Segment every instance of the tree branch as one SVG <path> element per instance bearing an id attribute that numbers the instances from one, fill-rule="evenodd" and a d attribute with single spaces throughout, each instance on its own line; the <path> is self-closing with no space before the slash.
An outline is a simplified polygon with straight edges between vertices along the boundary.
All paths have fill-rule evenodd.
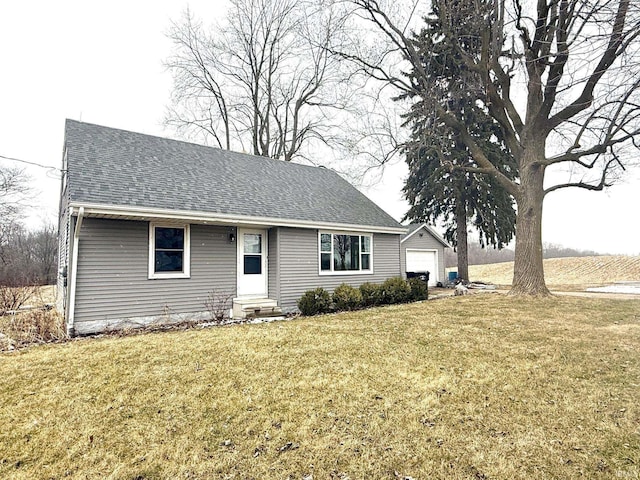
<path id="1" fill-rule="evenodd" d="M 576 100 L 550 118 L 548 124 L 548 129 L 551 130 L 576 115 L 590 106 L 593 101 L 593 93 L 596 86 L 600 80 L 614 62 L 626 49 L 619 49 L 623 43 L 624 37 L 624 26 L 630 0 L 619 0 L 618 8 L 606 50 L 600 58 L 598 63 L 589 76 L 580 94 Z M 637 31 L 633 36 L 637 36 Z"/>
<path id="2" fill-rule="evenodd" d="M 436 105 L 438 117 L 442 120 L 444 124 L 458 132 L 460 138 L 467 148 L 474 159 L 480 165 L 478 173 L 493 174 L 503 187 L 513 196 L 517 198 L 519 194 L 518 185 L 497 169 L 486 156 L 481 148 L 468 132 L 465 126 L 458 121 L 455 117 L 444 110 L 440 105 Z"/>
<path id="3" fill-rule="evenodd" d="M 614 157 L 607 162 L 603 169 L 598 183 L 594 185 L 594 184 L 582 181 L 578 182 L 570 182 L 554 185 L 544 190 L 544 196 L 552 192 L 560 189 L 576 187 L 592 191 L 600 191 L 607 187 L 612 186 L 612 183 L 607 181 L 607 177 L 612 166 L 616 164 L 620 166 L 624 171 L 624 167 L 617 157 Z"/>

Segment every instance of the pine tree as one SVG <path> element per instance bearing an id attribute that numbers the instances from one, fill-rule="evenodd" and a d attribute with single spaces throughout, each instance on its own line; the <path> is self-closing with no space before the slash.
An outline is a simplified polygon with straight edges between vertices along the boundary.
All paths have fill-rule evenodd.
<path id="1" fill-rule="evenodd" d="M 401 96 L 398 100 L 409 99 L 413 101 L 410 111 L 405 117 L 405 125 L 411 128 L 411 137 L 404 147 L 405 160 L 410 170 L 403 191 L 411 206 L 405 216 L 407 220 L 435 223 L 442 222 L 445 227 L 445 239 L 457 248 L 458 276 L 468 280 L 467 231 L 469 224 L 478 231 L 480 244 L 484 247 L 488 245 L 501 249 L 512 239 L 515 232 L 515 217 L 514 200 L 494 177 L 468 171 L 477 165 L 464 144 L 448 126 L 435 122 L 432 108 L 434 99 L 449 111 L 455 111 L 464 120 L 468 130 L 489 159 L 510 179 L 514 178 L 515 162 L 505 146 L 500 126 L 483 110 L 484 94 L 480 87 L 481 83 L 474 73 L 468 70 L 457 53 L 442 35 L 438 17 L 438 1 L 433 2 L 433 15 L 425 19 L 426 25 L 413 39 L 422 59 L 424 68 L 431 77 L 432 84 L 438 84 L 437 97 L 427 101 L 415 94 Z M 465 48 L 471 50 L 478 47 L 477 36 L 473 35 L 474 28 L 470 25 L 468 38 L 460 39 Z M 419 92 L 421 78 L 411 70 L 406 75 Z"/>

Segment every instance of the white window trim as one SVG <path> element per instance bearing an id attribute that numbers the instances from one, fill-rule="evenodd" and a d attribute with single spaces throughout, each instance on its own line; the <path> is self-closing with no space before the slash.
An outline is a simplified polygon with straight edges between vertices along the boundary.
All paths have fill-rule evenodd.
<path id="1" fill-rule="evenodd" d="M 149 222 L 149 251 L 148 274 L 148 279 L 165 279 L 186 278 L 190 278 L 190 224 L 160 223 Z M 155 272 L 155 227 L 166 228 L 180 228 L 184 229 L 184 245 L 183 268 L 183 272 Z"/>
<path id="2" fill-rule="evenodd" d="M 317 249 L 318 257 L 318 271 L 320 276 L 339 276 L 362 275 L 374 275 L 374 237 L 373 233 L 354 232 L 346 231 L 338 231 L 318 230 L 318 245 Z M 334 271 L 333 252 L 333 234 L 357 236 L 362 237 L 367 235 L 370 239 L 370 248 L 368 253 L 370 256 L 370 268 L 367 270 L 358 270 Z M 332 235 L 331 268 L 331 270 L 322 270 L 321 265 L 321 234 L 328 234 Z M 361 251 L 359 255 L 363 255 Z"/>

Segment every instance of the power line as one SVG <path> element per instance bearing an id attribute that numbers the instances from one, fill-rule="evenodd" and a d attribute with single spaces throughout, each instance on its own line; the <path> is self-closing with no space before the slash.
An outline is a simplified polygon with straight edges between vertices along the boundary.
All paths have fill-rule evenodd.
<path id="1" fill-rule="evenodd" d="M 62 171 L 62 170 L 56 167 L 50 166 L 45 165 L 34 162 L 24 160 L 11 157 L 8 157 L 0 154 L 0 158 L 7 160 L 12 161 L 18 162 L 31 165 L 50 170 L 55 170 Z"/>

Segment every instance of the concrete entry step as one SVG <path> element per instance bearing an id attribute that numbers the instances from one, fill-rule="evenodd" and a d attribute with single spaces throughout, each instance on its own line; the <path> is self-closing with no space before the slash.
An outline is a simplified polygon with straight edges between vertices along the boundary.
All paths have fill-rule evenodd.
<path id="1" fill-rule="evenodd" d="M 275 300 L 263 297 L 261 298 L 237 298 L 233 300 L 233 318 L 239 319 L 278 316 L 282 315 L 282 311 Z"/>

